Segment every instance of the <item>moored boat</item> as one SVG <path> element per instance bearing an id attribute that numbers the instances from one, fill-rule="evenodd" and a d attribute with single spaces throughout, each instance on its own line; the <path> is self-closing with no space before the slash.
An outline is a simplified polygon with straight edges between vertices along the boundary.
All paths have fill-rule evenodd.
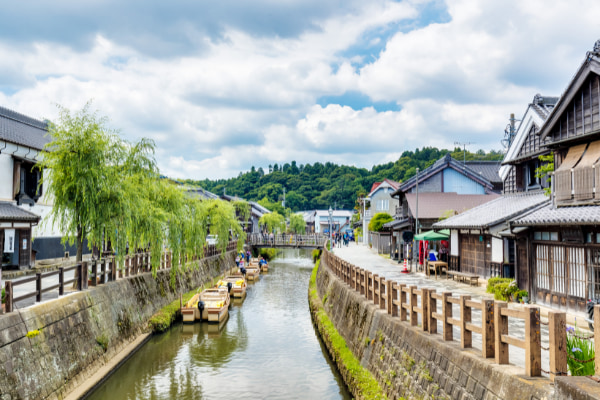
<path id="1" fill-rule="evenodd" d="M 254 264 L 250 264 L 246 266 L 246 276 L 247 280 L 252 281 L 257 280 L 259 277 L 260 273 L 260 269 L 258 265 Z"/>
<path id="2" fill-rule="evenodd" d="M 217 287 L 224 287 L 229 289 L 230 297 L 237 298 L 242 298 L 246 293 L 247 284 L 245 279 L 242 274 L 233 274 L 226 277 L 218 282 Z"/>
<path id="3" fill-rule="evenodd" d="M 201 295 L 197 293 L 183 306 L 181 310 L 183 321 L 185 323 L 192 323 L 196 321 L 201 319 L 200 311 L 198 307 L 198 303 Z"/>
<path id="4" fill-rule="evenodd" d="M 205 289 L 200 295 L 199 301 L 200 307 L 198 307 L 201 311 L 201 319 L 211 322 L 219 322 L 227 318 L 230 301 L 230 297 L 227 288 L 211 288 L 209 289 Z"/>

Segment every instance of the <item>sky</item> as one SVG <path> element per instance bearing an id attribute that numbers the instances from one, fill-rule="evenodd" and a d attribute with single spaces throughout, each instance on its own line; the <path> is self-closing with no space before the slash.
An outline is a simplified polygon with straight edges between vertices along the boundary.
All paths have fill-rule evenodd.
<path id="1" fill-rule="evenodd" d="M 109 125 L 131 142 L 147 137 L 156 143 L 156 157 L 161 173 L 175 178 L 210 179 L 234 177 L 254 166 L 267 170 L 269 164 L 331 162 L 367 168 L 398 159 L 404 151 L 429 146 L 452 149 L 456 143 L 469 143 L 467 150 L 500 150 L 510 112 L 520 118 L 535 95 L 559 96 L 600 36 L 600 2 L 593 0 L 546 1 L 536 0 L 405 0 L 258 0 L 250 1 L 61 0 L 53 1 L 32 0 L 5 2 L 0 13 L 0 105 L 35 118 L 56 120 L 59 105 L 76 111 L 92 100 L 92 109 L 109 118 Z"/>

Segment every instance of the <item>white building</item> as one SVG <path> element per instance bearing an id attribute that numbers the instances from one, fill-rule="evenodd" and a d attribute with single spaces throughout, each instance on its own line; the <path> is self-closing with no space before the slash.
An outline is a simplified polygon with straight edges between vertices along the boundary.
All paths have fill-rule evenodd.
<path id="1" fill-rule="evenodd" d="M 74 253 L 74 249 L 66 248 L 60 243 L 63 235 L 49 222 L 47 217 L 52 209 L 51 201 L 44 194 L 44 188 L 38 185 L 43 172 L 34 167 L 40 159 L 43 147 L 49 141 L 46 122 L 34 119 L 7 109 L 0 106 L 0 252 L 3 266 L 16 266 L 23 268 L 31 266 L 35 258 L 40 259 L 63 257 L 66 250 Z"/>

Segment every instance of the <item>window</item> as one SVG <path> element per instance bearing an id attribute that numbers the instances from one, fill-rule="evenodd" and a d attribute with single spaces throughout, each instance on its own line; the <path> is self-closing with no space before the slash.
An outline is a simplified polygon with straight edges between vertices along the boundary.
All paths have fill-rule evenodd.
<path id="1" fill-rule="evenodd" d="M 41 178 L 41 171 L 35 167 L 35 164 L 23 160 L 15 159 L 14 164 L 13 185 L 14 199 L 17 200 L 17 204 L 25 204 L 34 205 L 42 194 L 42 187 L 38 185 Z"/>
<path id="2" fill-rule="evenodd" d="M 540 186 L 541 182 L 540 183 L 540 178 L 536 177 L 536 170 L 539 166 L 539 160 L 533 160 L 527 163 L 527 188 Z"/>
<path id="3" fill-rule="evenodd" d="M 542 232 L 536 231 L 538 232 L 534 232 L 534 240 L 553 241 L 558 241 L 558 232 Z"/>
<path id="4" fill-rule="evenodd" d="M 381 211 L 385 211 L 389 210 L 389 199 L 385 199 L 387 200 L 377 200 L 376 206 L 376 210 Z"/>

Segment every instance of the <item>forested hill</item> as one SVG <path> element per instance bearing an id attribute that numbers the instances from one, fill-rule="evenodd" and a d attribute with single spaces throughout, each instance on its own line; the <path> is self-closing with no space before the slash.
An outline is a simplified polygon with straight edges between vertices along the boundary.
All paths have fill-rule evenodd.
<path id="1" fill-rule="evenodd" d="M 276 164 L 268 166 L 272 172 L 253 167 L 250 172 L 240 173 L 237 178 L 198 181 L 184 180 L 187 184 L 200 186 L 218 195 L 224 194 L 233 195 L 249 200 L 258 201 L 268 208 L 282 211 L 283 189 L 286 190 L 285 198 L 287 207 L 294 211 L 316 209 L 327 209 L 330 205 L 345 209 L 354 209 L 356 197 L 366 195 L 374 182 L 379 182 L 386 178 L 401 182 L 415 175 L 417 166 L 422 170 L 429 166 L 449 152 L 457 160 L 463 161 L 463 150 L 456 147 L 453 151 L 426 147 L 421 150 L 405 151 L 397 161 L 375 166 L 371 170 L 349 166 L 333 164 L 332 162 L 299 165 L 294 161 L 280 165 Z M 475 153 L 466 152 L 466 160 L 502 160 L 503 153 L 496 151 L 485 153 L 482 149 Z"/>

